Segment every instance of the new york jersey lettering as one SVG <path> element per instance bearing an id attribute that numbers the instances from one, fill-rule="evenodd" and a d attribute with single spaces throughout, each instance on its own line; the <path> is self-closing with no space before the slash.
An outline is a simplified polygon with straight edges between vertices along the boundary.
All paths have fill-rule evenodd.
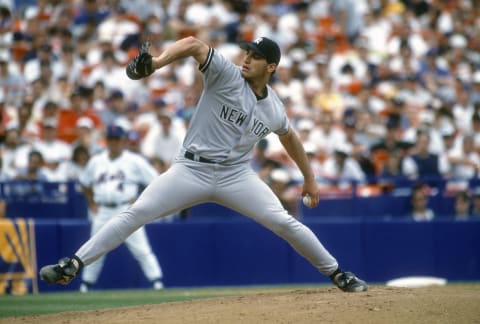
<path id="1" fill-rule="evenodd" d="M 225 120 L 236 125 L 241 126 L 244 122 L 247 116 L 246 114 L 242 113 L 242 112 L 232 108 L 225 105 L 223 105 L 220 113 L 220 117 Z"/>
<path id="2" fill-rule="evenodd" d="M 263 137 L 267 135 L 270 131 L 270 129 L 261 121 L 255 118 L 254 119 L 253 125 L 251 131 L 251 132 L 258 136 L 259 137 Z"/>

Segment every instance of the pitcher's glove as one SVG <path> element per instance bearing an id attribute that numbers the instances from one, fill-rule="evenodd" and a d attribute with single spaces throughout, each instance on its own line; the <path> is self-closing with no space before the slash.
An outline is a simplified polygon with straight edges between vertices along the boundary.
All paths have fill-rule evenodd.
<path id="1" fill-rule="evenodd" d="M 146 77 L 152 74 L 154 71 L 152 64 L 152 55 L 148 51 L 150 46 L 150 42 L 146 40 L 142 45 L 138 54 L 131 61 L 126 68 L 126 73 L 129 78 L 133 80 L 138 80 Z"/>

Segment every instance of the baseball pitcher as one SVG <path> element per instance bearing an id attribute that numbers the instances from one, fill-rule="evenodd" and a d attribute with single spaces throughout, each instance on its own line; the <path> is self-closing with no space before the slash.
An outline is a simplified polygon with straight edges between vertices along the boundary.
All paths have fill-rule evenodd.
<path id="1" fill-rule="evenodd" d="M 134 80 L 150 76 L 154 71 L 180 59 L 192 57 L 199 63 L 199 71 L 203 74 L 204 89 L 196 108 L 179 155 L 169 170 L 158 177 L 146 188 L 135 203 L 110 221 L 78 250 L 73 257 L 62 258 L 59 263 L 42 267 L 40 277 L 48 283 L 68 284 L 82 267 L 91 263 L 123 242 L 128 236 L 146 223 L 199 203 L 212 202 L 234 209 L 269 229 L 285 240 L 323 274 L 330 277 L 333 283 L 342 290 L 348 292 L 367 291 L 367 284 L 352 273 L 343 271 L 336 260 L 326 249 L 310 229 L 288 214 L 277 197 L 252 169 L 249 163 L 255 143 L 272 132 L 278 135 L 281 142 L 304 176 L 302 196 L 308 196 L 311 208 L 318 206 L 318 187 L 305 152 L 298 137 L 291 127 L 281 100 L 267 83 L 279 64 L 281 54 L 279 45 L 264 36 L 251 42 L 240 43 L 240 47 L 245 51 L 242 66 L 236 66 L 214 49 L 195 37 L 186 37 L 175 42 L 159 55 L 154 57 L 148 53 L 148 43 L 144 44 L 137 55 L 126 68 L 127 75 Z"/>

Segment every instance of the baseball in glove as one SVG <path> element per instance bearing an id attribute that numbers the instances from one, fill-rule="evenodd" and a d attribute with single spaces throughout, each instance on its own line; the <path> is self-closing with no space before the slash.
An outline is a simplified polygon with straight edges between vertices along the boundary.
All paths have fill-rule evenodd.
<path id="1" fill-rule="evenodd" d="M 146 40 L 142 45 L 138 53 L 126 67 L 126 73 L 129 78 L 133 80 L 138 80 L 146 77 L 152 74 L 154 71 L 152 64 L 152 55 L 148 51 L 150 46 L 150 42 Z"/>

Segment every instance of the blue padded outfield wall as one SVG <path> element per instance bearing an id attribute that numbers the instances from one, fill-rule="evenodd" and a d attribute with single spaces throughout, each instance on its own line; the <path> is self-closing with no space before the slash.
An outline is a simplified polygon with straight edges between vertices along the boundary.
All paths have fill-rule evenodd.
<path id="1" fill-rule="evenodd" d="M 430 202 L 439 217 L 432 222 L 414 222 L 404 215 L 409 205 L 407 195 L 384 195 L 375 197 L 323 198 L 318 208 L 310 210 L 301 206 L 301 221 L 312 229 L 345 269 L 351 270 L 371 283 L 383 283 L 391 279 L 406 276 L 436 276 L 446 278 L 450 281 L 480 281 L 480 218 L 466 221 L 456 221 L 450 216 L 453 204 L 452 196 L 440 194 L 431 197 Z M 213 204 L 203 204 L 191 208 L 187 220 L 178 219 L 171 222 L 154 222 L 146 226 L 149 239 L 164 271 L 164 282 L 167 287 L 195 287 L 247 285 L 328 283 L 328 278 L 320 274 L 306 261 L 292 250 L 288 244 L 261 226 L 226 208 Z M 46 264 L 56 263 L 59 258 L 72 255 L 89 236 L 90 225 L 86 218 L 85 203 L 75 184 L 36 184 L 10 184 L 1 188 L 8 203 L 7 218 L 0 220 L 0 285 L 13 285 L 14 280 L 34 277 L 40 267 Z M 96 289 L 145 288 L 150 286 L 144 277 L 139 266 L 123 244 L 108 255 Z M 77 290 L 81 281 L 77 279 L 68 286 L 50 286 L 34 278 L 27 282 L 29 291 Z"/>
<path id="2" fill-rule="evenodd" d="M 167 287 L 186 287 L 310 283 L 328 283 L 327 279 L 316 271 L 311 265 L 298 255 L 282 240 L 261 226 L 250 221 L 233 220 L 213 222 L 191 221 L 168 223 L 153 223 L 146 226 L 153 248 L 160 261 L 164 271 L 164 282 Z M 350 269 L 370 282 L 382 282 L 402 276 L 420 275 L 444 277 L 452 281 L 480 280 L 480 221 L 455 221 L 445 220 L 422 223 L 416 223 L 406 220 L 382 221 L 355 219 L 310 220 L 305 222 L 320 238 L 323 243 L 336 257 L 345 269 Z M 37 221 L 35 225 L 38 265 L 53 263 L 62 256 L 71 255 L 84 240 L 88 238 L 89 224 L 82 221 L 63 221 L 57 222 Z M 97 288 L 140 288 L 149 286 L 138 265 L 123 244 L 108 255 Z M 77 280 L 67 287 L 49 286 L 39 281 L 39 291 L 77 289 L 81 281 Z"/>

